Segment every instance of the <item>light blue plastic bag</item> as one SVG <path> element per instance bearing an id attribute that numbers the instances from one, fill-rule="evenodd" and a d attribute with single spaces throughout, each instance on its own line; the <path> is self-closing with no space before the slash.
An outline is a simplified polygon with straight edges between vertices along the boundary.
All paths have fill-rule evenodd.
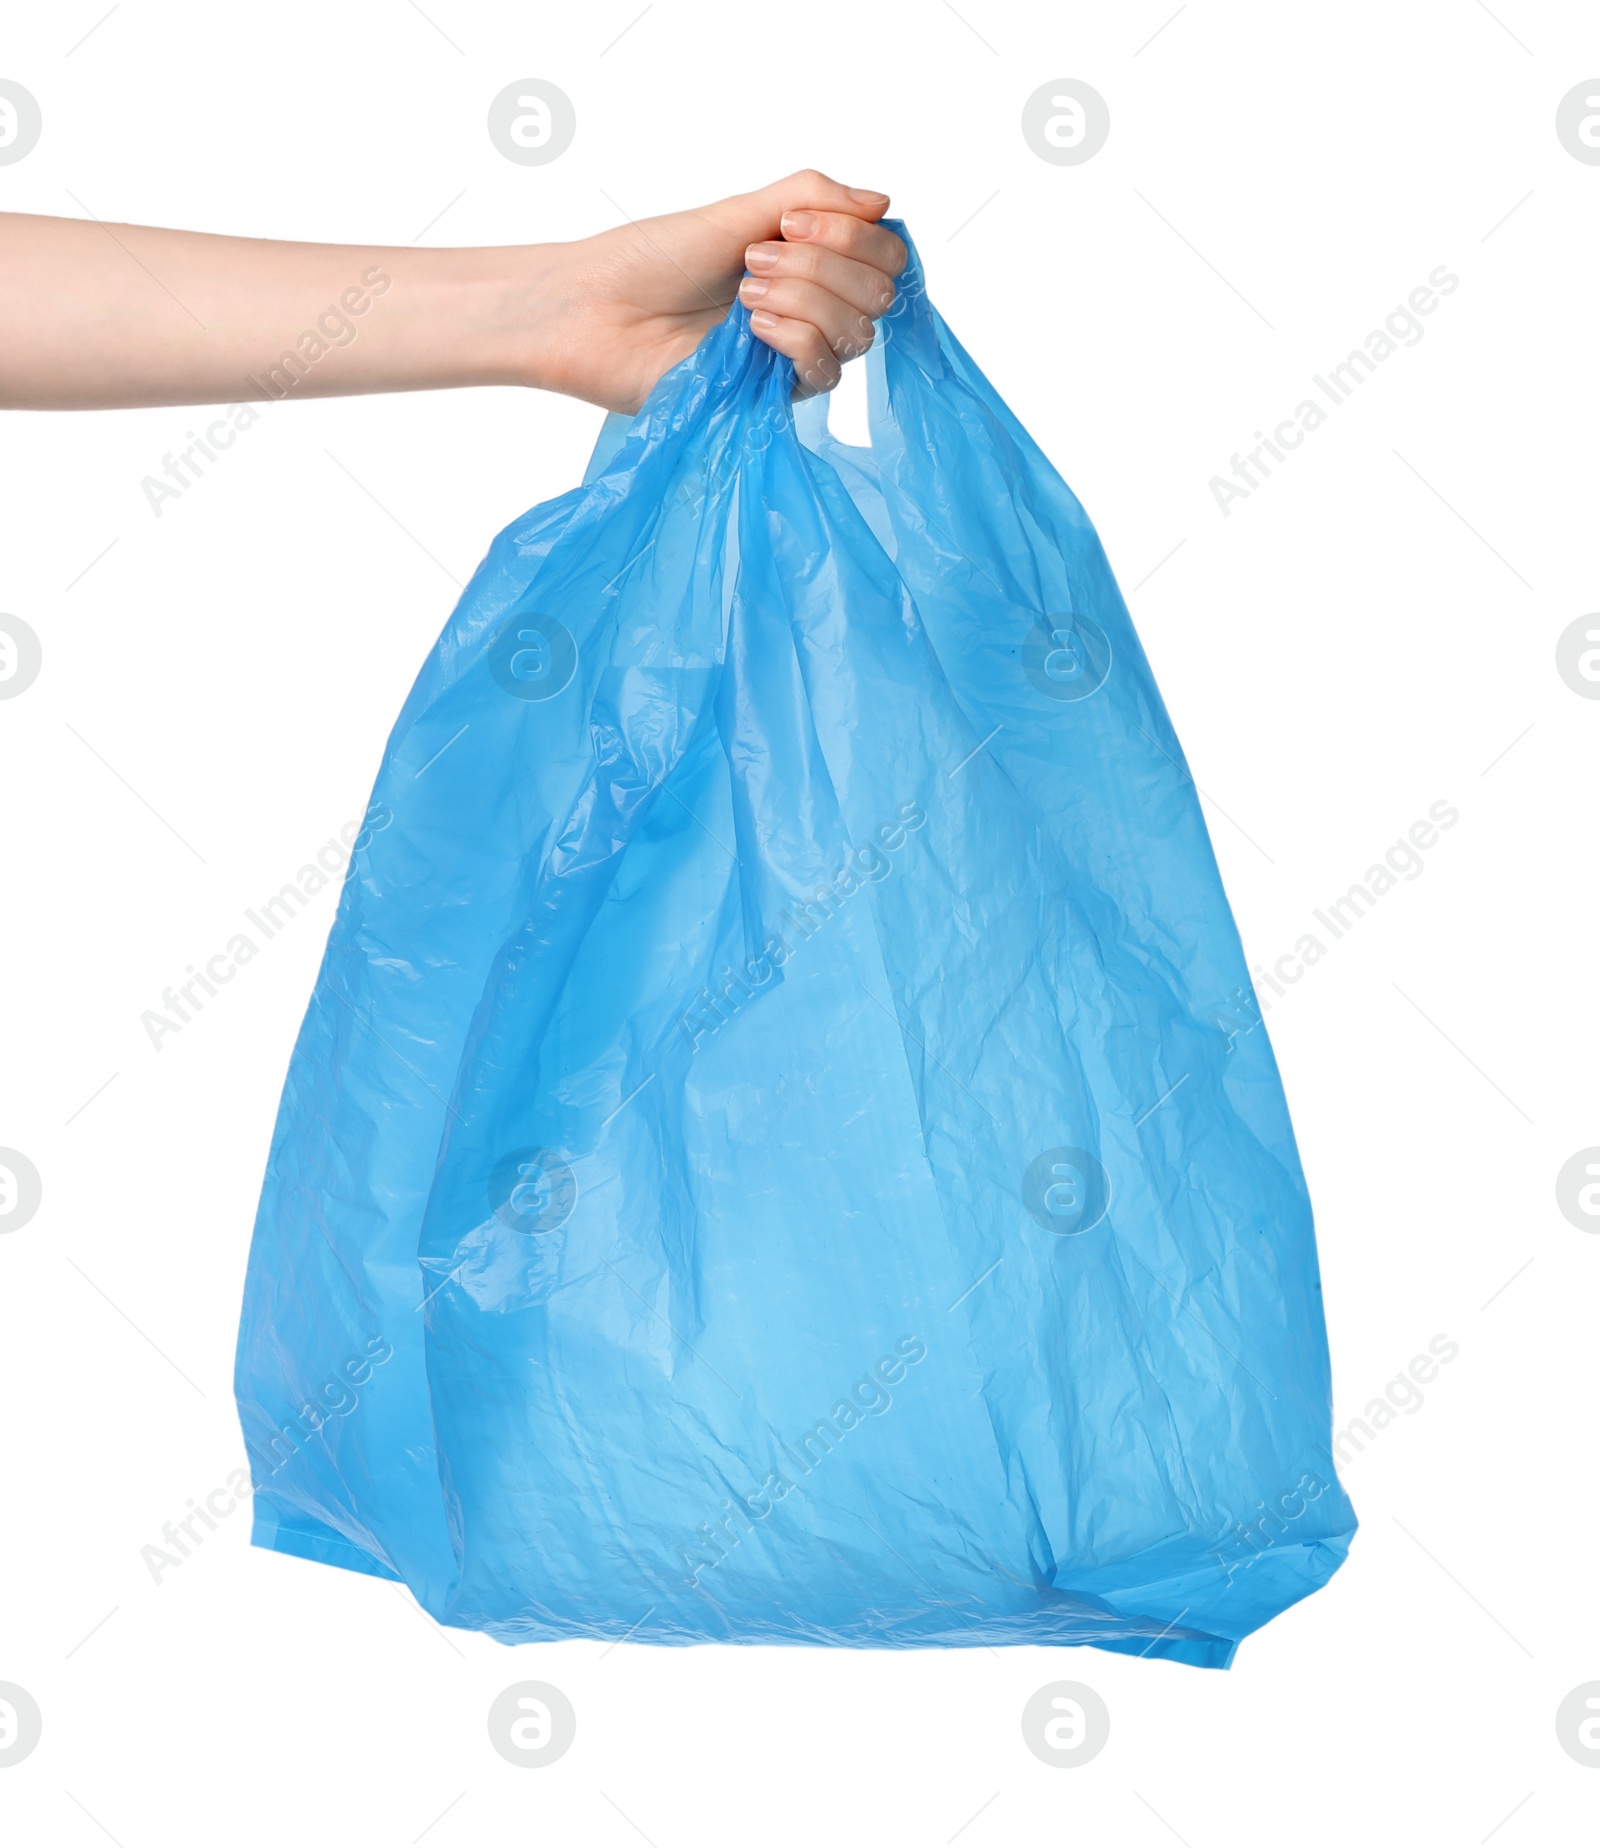
<path id="1" fill-rule="evenodd" d="M 1330 1457 L 1329 1371 L 1311 1216 L 1281 1089 L 1189 775 L 1104 555 L 1082 509 L 931 308 L 914 254 L 870 365 L 871 450 L 840 446 L 737 306 L 628 424 L 612 418 L 585 485 L 531 512 L 498 537 L 427 662 L 393 731 L 282 1099 L 249 1269 L 236 1379 L 262 1546 L 403 1580 L 435 1618 L 514 1641 L 574 1636 L 867 1645 L 1077 1643 L 1224 1667 L 1239 1639 L 1331 1576 L 1356 1526 Z"/>

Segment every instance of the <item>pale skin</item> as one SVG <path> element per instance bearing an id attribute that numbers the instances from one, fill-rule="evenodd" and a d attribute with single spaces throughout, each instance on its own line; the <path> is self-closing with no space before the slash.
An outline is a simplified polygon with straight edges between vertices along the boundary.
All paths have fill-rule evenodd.
<path id="1" fill-rule="evenodd" d="M 0 214 L 0 409 L 82 409 L 239 402 L 262 396 L 325 396 L 508 384 L 565 393 L 614 411 L 635 413 L 661 375 L 692 351 L 738 296 L 759 339 L 795 362 L 798 397 L 833 389 L 845 361 L 867 351 L 907 257 L 902 241 L 879 224 L 889 198 L 805 170 L 757 191 L 570 242 L 460 249 L 302 244 L 18 214 Z M 280 392 L 254 387 L 330 308 L 342 327 Z"/>

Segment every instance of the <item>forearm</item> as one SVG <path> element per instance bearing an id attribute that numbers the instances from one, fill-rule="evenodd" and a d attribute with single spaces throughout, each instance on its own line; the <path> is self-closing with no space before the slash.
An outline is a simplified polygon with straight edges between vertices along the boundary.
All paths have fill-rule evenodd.
<path id="1" fill-rule="evenodd" d="M 446 250 L 292 243 L 0 213 L 0 408 L 64 409 L 200 403 L 539 382 L 536 329 L 559 318 L 560 245 Z"/>

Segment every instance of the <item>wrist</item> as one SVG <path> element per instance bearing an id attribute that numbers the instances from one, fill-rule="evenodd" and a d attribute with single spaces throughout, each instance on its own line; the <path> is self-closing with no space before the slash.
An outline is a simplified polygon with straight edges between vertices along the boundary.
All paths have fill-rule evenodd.
<path id="1" fill-rule="evenodd" d="M 554 391 L 563 390 L 561 358 L 571 320 L 570 247 L 559 243 L 504 247 L 472 254 L 488 259 L 487 269 L 473 281 L 472 337 L 482 382 Z"/>

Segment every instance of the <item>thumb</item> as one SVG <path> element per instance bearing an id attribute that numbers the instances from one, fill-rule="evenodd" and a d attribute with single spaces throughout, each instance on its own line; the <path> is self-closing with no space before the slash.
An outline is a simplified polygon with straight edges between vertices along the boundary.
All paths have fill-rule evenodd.
<path id="1" fill-rule="evenodd" d="M 791 210 L 813 210 L 846 214 L 874 223 L 889 209 L 890 197 L 882 192 L 847 187 L 816 170 L 801 170 L 754 192 L 732 196 L 712 209 L 726 229 L 745 243 L 781 237 L 781 218 Z"/>

